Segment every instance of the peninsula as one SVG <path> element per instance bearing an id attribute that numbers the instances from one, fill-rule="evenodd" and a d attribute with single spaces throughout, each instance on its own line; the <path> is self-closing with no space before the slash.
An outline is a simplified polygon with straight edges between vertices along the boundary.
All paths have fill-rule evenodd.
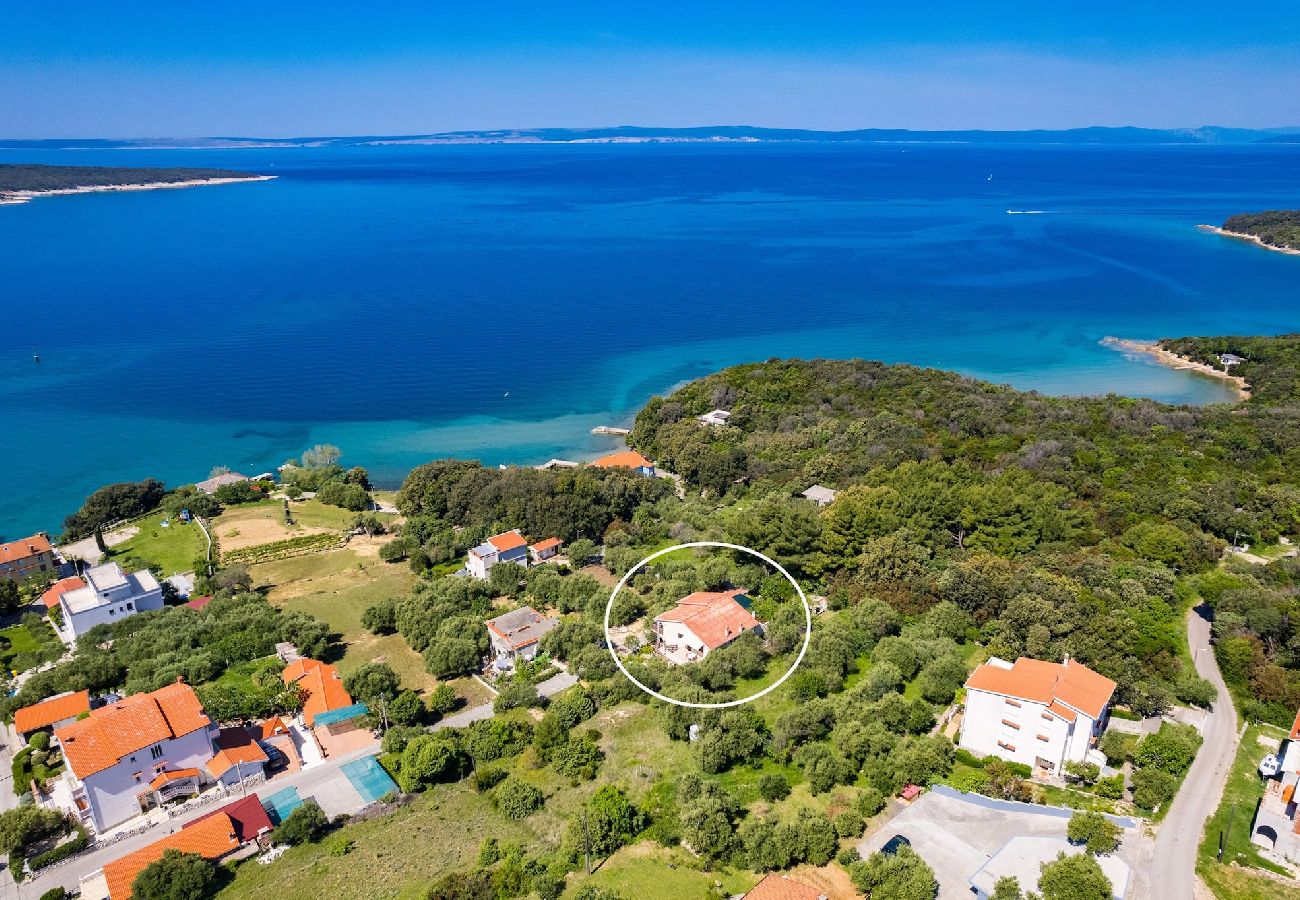
<path id="1" fill-rule="evenodd" d="M 172 167 L 162 168 L 32 165 L 24 164 L 0 164 L 0 205 L 24 204 L 34 197 L 108 191 L 128 191 L 186 187 L 269 180 L 276 176 L 213 168 Z"/>
<path id="2" fill-rule="evenodd" d="M 1254 242 L 1265 248 L 1292 255 L 1300 255 L 1300 210 L 1272 210 L 1255 213 L 1240 214 L 1229 217 L 1222 226 L 1200 226 L 1205 230 L 1225 236 Z"/>

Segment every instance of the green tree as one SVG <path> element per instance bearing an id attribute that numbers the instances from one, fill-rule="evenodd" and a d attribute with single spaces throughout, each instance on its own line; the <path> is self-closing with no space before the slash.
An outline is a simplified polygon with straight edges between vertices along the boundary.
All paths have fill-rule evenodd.
<path id="1" fill-rule="evenodd" d="M 313 799 L 308 799 L 291 812 L 277 827 L 273 835 L 273 840 L 277 843 L 292 845 L 314 842 L 322 835 L 328 826 L 328 819 L 318 803 Z"/>
<path id="2" fill-rule="evenodd" d="M 437 732 L 416 737 L 407 744 L 402 753 L 398 779 L 402 790 L 409 793 L 416 792 L 434 783 L 452 779 L 459 771 L 461 756 L 455 738 L 445 732 Z"/>
<path id="3" fill-rule="evenodd" d="M 525 818 L 541 807 L 545 797 L 538 788 L 519 778 L 512 776 L 502 781 L 493 791 L 492 795 L 494 804 L 508 818 L 517 820 Z"/>
<path id="4" fill-rule="evenodd" d="M 1090 854 L 1080 853 L 1069 855 L 1061 852 L 1055 860 L 1042 865 L 1038 886 L 1043 900 L 1111 900 L 1113 893 L 1112 885 L 1095 859 Z"/>
<path id="5" fill-rule="evenodd" d="M 159 859 L 149 865 L 136 876 L 131 888 L 131 896 L 136 900 L 203 900 L 215 894 L 217 876 L 213 865 L 198 853 L 183 853 L 174 849 L 167 849 Z"/>
<path id="6" fill-rule="evenodd" d="M 1100 813 L 1089 811 L 1073 813 L 1068 825 L 1067 836 L 1071 842 L 1085 845 L 1088 851 L 1095 855 L 1104 855 L 1114 852 L 1120 844 L 1121 830 L 1119 826 L 1113 823 Z"/>
<path id="7" fill-rule="evenodd" d="M 938 891 L 938 884 L 929 865 L 910 847 L 904 846 L 892 854 L 874 853 L 866 859 L 852 864 L 849 873 L 854 885 L 870 900 L 933 900 Z"/>
<path id="8" fill-rule="evenodd" d="M 994 893 L 991 895 L 990 900 L 1022 900 L 1023 897 L 1018 880 L 1013 876 L 1004 876 L 996 881 L 994 888 Z"/>
<path id="9" fill-rule="evenodd" d="M 0 814 L 0 854 L 10 854 L 45 838 L 66 832 L 70 827 L 65 817 L 59 812 L 30 804 L 19 806 Z"/>
<path id="10" fill-rule="evenodd" d="M 425 708 L 418 694 L 410 690 L 404 690 L 399 693 L 388 703 L 386 708 L 388 717 L 391 723 L 398 725 L 414 725 L 419 723 L 425 714 Z"/>
<path id="11" fill-rule="evenodd" d="M 569 827 L 569 845 L 579 857 L 588 846 L 594 856 L 607 856 L 630 841 L 641 831 L 645 824 L 644 814 L 628 800 L 623 791 L 612 785 L 606 785 L 596 790 L 585 807 L 586 815 L 578 814 L 571 817 Z"/>
<path id="12" fill-rule="evenodd" d="M 400 678 L 387 663 L 373 663 L 365 663 L 344 677 L 344 687 L 355 700 L 373 706 L 381 698 L 392 700 L 400 691 Z"/>

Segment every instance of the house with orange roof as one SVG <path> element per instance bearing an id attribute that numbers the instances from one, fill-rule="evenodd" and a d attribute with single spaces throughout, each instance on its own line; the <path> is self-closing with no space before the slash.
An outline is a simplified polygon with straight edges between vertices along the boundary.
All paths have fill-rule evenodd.
<path id="1" fill-rule="evenodd" d="M 646 477 L 655 477 L 656 473 L 655 464 L 634 450 L 627 450 L 603 456 L 593 461 L 591 465 L 602 468 L 624 468 L 632 470 Z"/>
<path id="2" fill-rule="evenodd" d="M 264 775 L 269 757 L 249 729 L 241 727 L 222 728 L 214 741 L 214 754 L 204 767 L 212 779 L 228 787 L 238 785 L 245 780 L 256 775 Z"/>
<path id="3" fill-rule="evenodd" d="M 1282 741 L 1276 753 L 1267 755 L 1259 765 L 1259 774 L 1263 778 L 1264 790 L 1252 824 L 1252 842 L 1266 854 L 1294 863 L 1300 862 L 1300 791 L 1300 711 L 1298 711 L 1289 736 Z"/>
<path id="4" fill-rule="evenodd" d="M 552 537 L 533 544 L 529 546 L 529 555 L 532 563 L 537 564 L 556 557 L 564 543 L 563 539 Z"/>
<path id="5" fill-rule="evenodd" d="M 1092 762 L 1105 766 L 1105 757 L 1095 747 L 1107 723 L 1116 683 L 1067 656 L 1061 664 L 1023 657 L 1013 663 L 994 657 L 975 669 L 966 682 L 966 697 L 959 745 L 974 754 L 995 756 L 1030 766 L 1042 774 L 1060 774 L 1066 762 Z"/>
<path id="6" fill-rule="evenodd" d="M 102 870 L 82 879 L 80 886 L 82 900 L 130 900 L 135 880 L 148 866 L 162 858 L 168 850 L 197 854 L 214 863 L 241 848 L 240 829 L 225 810 L 218 810 L 146 846 L 105 864 Z"/>
<path id="7" fill-rule="evenodd" d="M 353 707 L 355 702 L 344 687 L 336 666 L 305 657 L 288 664 L 281 674 L 285 685 L 296 684 L 303 690 L 302 720 L 308 728 L 315 728 L 317 718 L 331 712 Z"/>
<path id="8" fill-rule="evenodd" d="M 38 731 L 57 729 L 75 722 L 80 715 L 90 711 L 89 690 L 62 693 L 17 711 L 14 716 L 14 730 L 25 741 L 29 741 L 31 736 Z"/>
<path id="9" fill-rule="evenodd" d="M 508 562 L 527 567 L 528 561 L 528 544 L 519 529 L 513 529 L 488 538 L 485 542 L 469 550 L 467 556 L 466 570 L 470 576 L 487 581 L 491 570 L 497 563 Z"/>
<path id="10" fill-rule="evenodd" d="M 819 890 L 796 881 L 784 874 L 770 873 L 748 892 L 744 894 L 742 900 L 828 900 L 827 895 Z"/>
<path id="11" fill-rule="evenodd" d="M 63 594 L 86 587 L 86 581 L 79 576 L 72 576 L 58 580 L 43 593 L 41 599 L 47 610 L 51 609 L 59 605 Z"/>
<path id="12" fill-rule="evenodd" d="M 718 592 L 695 592 L 679 600 L 677 606 L 655 618 L 653 628 L 655 649 L 672 663 L 681 664 L 702 660 L 711 652 L 727 645 L 746 633 L 764 634 L 764 626 L 749 612 L 749 598 L 744 588 Z"/>
<path id="13" fill-rule="evenodd" d="M 54 730 L 68 766 L 54 793 L 57 802 L 61 800 L 84 822 L 101 832 L 136 815 L 158 802 L 154 782 L 165 774 L 201 769 L 213 755 L 212 740 L 218 732 L 192 688 L 179 681 L 153 692 L 133 695 L 90 712 L 89 716 Z M 197 785 L 211 782 L 200 770 Z M 160 786 L 173 779 L 164 778 Z"/>
<path id="14" fill-rule="evenodd" d="M 0 579 L 17 582 L 33 575 L 56 571 L 58 565 L 48 535 L 39 533 L 23 539 L 0 544 Z"/>

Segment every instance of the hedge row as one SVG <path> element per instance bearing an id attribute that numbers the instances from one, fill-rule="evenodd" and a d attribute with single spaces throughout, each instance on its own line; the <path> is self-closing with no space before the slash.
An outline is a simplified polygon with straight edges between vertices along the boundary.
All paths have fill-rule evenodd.
<path id="1" fill-rule="evenodd" d="M 226 564 L 236 563 L 251 564 L 275 561 L 324 550 L 339 545 L 341 539 L 338 533 L 331 532 L 303 535 L 279 541 L 239 549 L 223 554 L 222 562 Z"/>

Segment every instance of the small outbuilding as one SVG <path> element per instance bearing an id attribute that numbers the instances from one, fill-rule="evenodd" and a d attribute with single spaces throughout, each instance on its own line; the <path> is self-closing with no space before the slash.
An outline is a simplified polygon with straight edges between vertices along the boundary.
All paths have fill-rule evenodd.
<path id="1" fill-rule="evenodd" d="M 820 485 L 815 484 L 802 492 L 802 496 L 814 502 L 820 507 L 825 507 L 834 501 L 838 492 Z"/>

